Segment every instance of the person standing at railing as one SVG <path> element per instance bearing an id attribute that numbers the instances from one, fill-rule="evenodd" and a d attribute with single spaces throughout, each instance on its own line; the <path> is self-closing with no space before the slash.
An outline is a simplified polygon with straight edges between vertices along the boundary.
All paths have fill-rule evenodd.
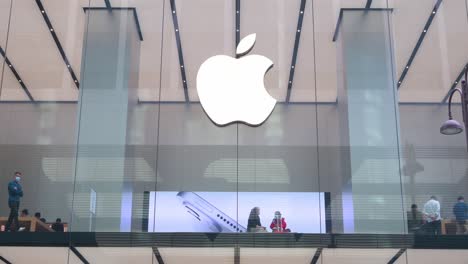
<path id="1" fill-rule="evenodd" d="M 440 208 L 440 204 L 436 196 L 431 196 L 429 202 L 428 200 L 424 206 L 423 212 L 426 222 L 427 230 L 430 234 L 439 235 L 441 234 L 441 223 Z"/>
<path id="2" fill-rule="evenodd" d="M 14 180 L 9 183 L 8 186 L 8 195 L 9 193 L 8 203 L 10 210 L 10 212 L 8 220 L 5 229 L 5 231 L 16 231 L 19 229 L 18 214 L 19 207 L 20 205 L 20 200 L 22 196 L 23 198 L 23 192 L 22 187 L 20 183 L 22 174 L 21 172 L 15 172 L 15 176 Z M 12 230 L 11 227 L 12 221 L 14 225 L 14 229 Z"/>
<path id="3" fill-rule="evenodd" d="M 457 202 L 454 206 L 453 208 L 453 212 L 456 218 L 457 230 L 457 234 L 465 234 L 466 230 L 465 224 L 467 216 L 468 208 L 468 207 L 465 202 L 463 196 L 459 196 L 461 197 L 458 197 Z"/>

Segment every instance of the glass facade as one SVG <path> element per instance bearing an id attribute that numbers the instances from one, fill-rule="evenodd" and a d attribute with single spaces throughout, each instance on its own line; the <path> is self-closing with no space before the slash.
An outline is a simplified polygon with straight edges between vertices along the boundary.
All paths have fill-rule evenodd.
<path id="1" fill-rule="evenodd" d="M 129 263 L 179 263 L 190 261 L 197 263 L 319 263 L 418 263 L 443 256 L 456 264 L 466 258 L 463 217 L 454 209 L 459 197 L 468 195 L 468 153 L 465 132 L 450 137 L 440 133 L 440 125 L 448 119 L 448 99 L 451 89 L 460 88 L 468 62 L 468 3 L 464 0 L 435 1 L 419 0 L 294 0 L 148 0 L 70 1 L 48 0 L 20 1 L 0 0 L 0 173 L 0 201 L 0 255 L 14 263 L 28 263 L 28 257 L 21 254 L 22 250 L 44 250 L 43 263 Z M 233 82 L 261 90 L 260 78 L 268 94 L 276 100 L 275 108 L 259 126 L 243 121 L 217 125 L 199 92 L 202 86 L 219 89 Z M 252 104 L 254 92 L 244 88 L 239 102 L 217 102 L 221 114 L 228 105 L 238 105 L 229 113 L 263 111 L 260 100 Z M 8 218 L 16 209 L 12 209 L 10 185 L 15 182 L 15 172 L 22 172 L 18 213 L 27 208 L 29 215 L 20 215 L 19 225 L 8 226 Z M 200 81 L 199 68 L 210 62 L 223 76 L 208 76 L 214 83 Z M 235 50 L 253 32 L 257 35 L 253 48 L 243 55 Z M 455 93 L 452 104 L 453 118 L 463 123 L 461 98 Z M 267 57 L 274 65 L 264 71 L 253 64 Z M 23 243 L 24 239 L 38 242 L 42 249 Z M 207 61 L 219 54 L 220 61 Z"/>

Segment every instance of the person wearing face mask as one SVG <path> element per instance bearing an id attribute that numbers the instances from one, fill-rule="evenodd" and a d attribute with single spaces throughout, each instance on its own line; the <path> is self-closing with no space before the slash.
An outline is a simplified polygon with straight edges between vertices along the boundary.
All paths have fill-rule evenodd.
<path id="1" fill-rule="evenodd" d="M 15 172 L 15 177 L 13 181 L 11 181 L 8 185 L 8 190 L 9 196 L 8 203 L 10 210 L 10 212 L 7 224 L 6 223 L 5 231 L 17 231 L 19 228 L 18 216 L 18 212 L 20 204 L 20 200 L 23 196 L 23 192 L 22 187 L 20 184 L 20 182 L 22 174 L 21 172 Z M 14 229 L 11 229 L 11 225 L 13 221 L 14 227 Z"/>
<path id="2" fill-rule="evenodd" d="M 286 225 L 285 219 L 284 219 L 279 211 L 276 211 L 274 215 L 274 217 L 270 225 L 271 230 L 272 228 L 273 233 L 278 233 L 289 232 L 289 229 L 286 229 L 287 223 Z"/>

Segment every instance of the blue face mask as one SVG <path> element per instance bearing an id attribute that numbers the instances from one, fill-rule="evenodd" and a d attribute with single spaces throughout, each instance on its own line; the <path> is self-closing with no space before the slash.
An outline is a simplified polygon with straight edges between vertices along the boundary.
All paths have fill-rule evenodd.
<path id="1" fill-rule="evenodd" d="M 20 182 L 21 178 L 22 177 L 16 176 L 16 179 L 15 177 L 16 182 Z"/>

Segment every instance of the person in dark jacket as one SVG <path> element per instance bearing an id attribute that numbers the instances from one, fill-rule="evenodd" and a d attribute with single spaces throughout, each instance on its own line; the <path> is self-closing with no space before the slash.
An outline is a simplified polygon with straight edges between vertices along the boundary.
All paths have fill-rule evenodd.
<path id="1" fill-rule="evenodd" d="M 259 230 L 265 230 L 265 229 L 261 224 L 259 214 L 260 216 L 260 209 L 259 207 L 256 207 L 252 208 L 249 215 L 247 228 L 248 232 L 256 232 Z"/>
<path id="2" fill-rule="evenodd" d="M 418 206 L 416 204 L 412 204 L 411 207 L 411 211 L 408 211 L 407 213 L 407 217 L 408 231 L 412 233 L 419 231 L 421 227 L 422 227 L 424 223 L 423 219 L 423 215 L 421 211 L 418 210 Z"/>
<path id="3" fill-rule="evenodd" d="M 62 222 L 61 218 L 57 218 L 55 223 L 52 224 L 52 229 L 56 232 L 64 232 L 64 226 Z"/>
<path id="4" fill-rule="evenodd" d="M 459 196 L 458 199 L 457 203 L 455 204 L 453 208 L 453 212 L 456 218 L 457 228 L 457 233 L 460 234 L 465 234 L 466 230 L 465 224 L 467 216 L 468 208 L 468 207 L 465 202 L 463 196 Z"/>
<path id="5" fill-rule="evenodd" d="M 20 184 L 20 182 L 22 174 L 21 172 L 15 172 L 15 176 L 14 180 L 9 183 L 8 186 L 8 195 L 9 193 L 8 204 L 10 209 L 10 213 L 8 219 L 5 229 L 5 231 L 17 231 L 19 228 L 18 216 L 18 212 L 20 204 L 20 200 L 23 196 L 23 192 L 22 187 Z M 12 221 L 14 225 L 14 229 L 11 229 L 11 227 Z"/>

